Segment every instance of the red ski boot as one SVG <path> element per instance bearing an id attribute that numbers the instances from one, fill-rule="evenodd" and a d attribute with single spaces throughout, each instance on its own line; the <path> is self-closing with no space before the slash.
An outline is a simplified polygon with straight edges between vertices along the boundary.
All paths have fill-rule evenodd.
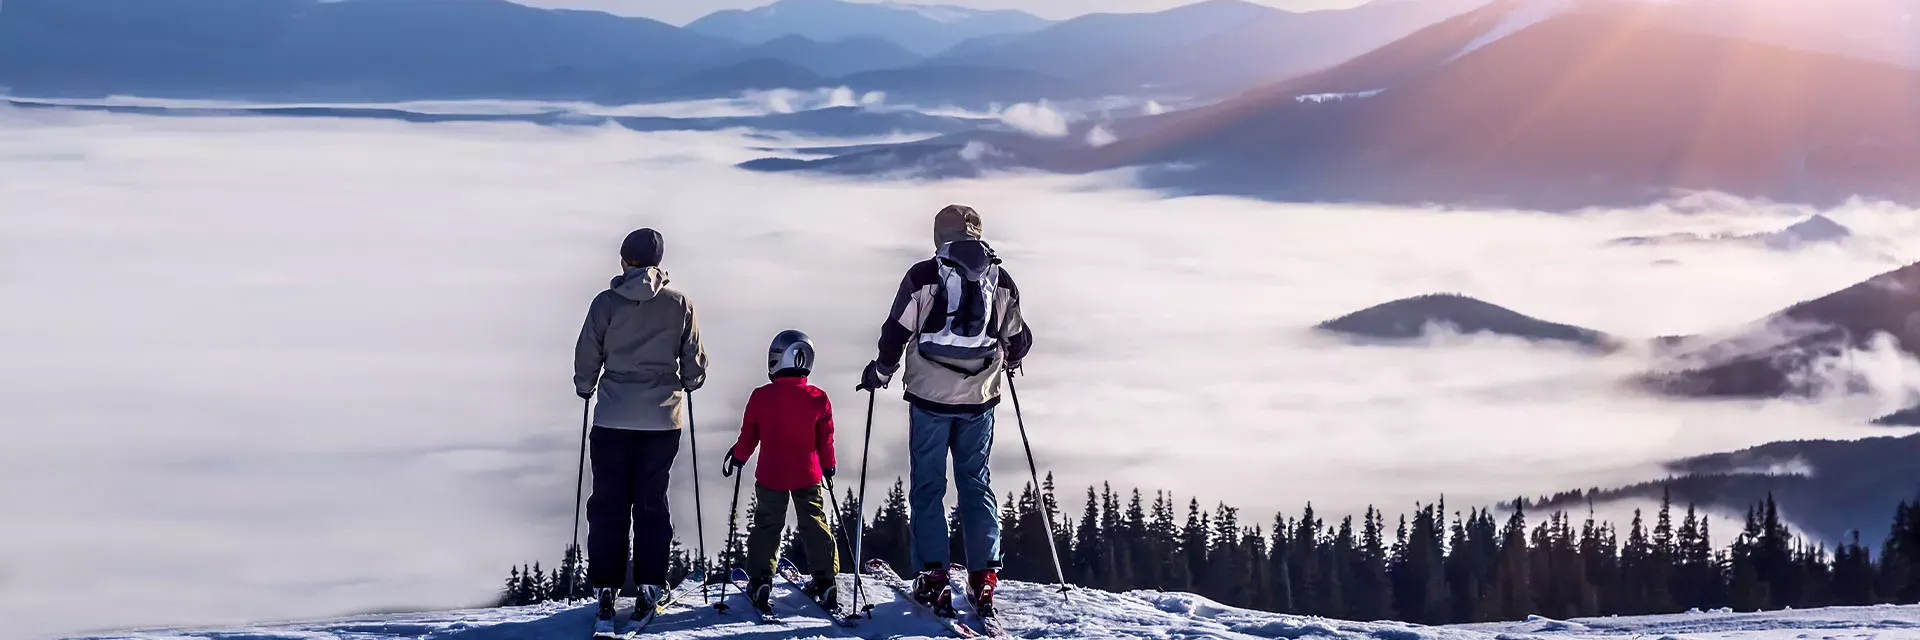
<path id="1" fill-rule="evenodd" d="M 958 613 L 953 604 L 949 571 L 943 567 L 922 571 L 914 582 L 912 595 L 914 600 L 930 608 L 939 616 L 950 618 L 957 617 Z"/>
<path id="2" fill-rule="evenodd" d="M 996 611 L 994 605 L 994 593 L 998 583 L 997 569 L 992 568 L 969 571 L 968 600 L 978 615 L 984 618 L 991 619 L 996 617 Z"/>

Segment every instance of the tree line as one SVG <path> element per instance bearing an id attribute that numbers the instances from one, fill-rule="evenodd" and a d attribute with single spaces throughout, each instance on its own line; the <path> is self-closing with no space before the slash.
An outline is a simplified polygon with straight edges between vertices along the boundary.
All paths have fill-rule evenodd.
<path id="1" fill-rule="evenodd" d="M 1668 613 L 1725 608 L 1741 611 L 1887 603 L 1920 603 L 1920 499 L 1896 508 L 1891 531 L 1875 552 L 1855 535 L 1832 547 L 1793 534 L 1771 496 L 1747 510 L 1728 546 L 1715 548 L 1709 518 L 1691 505 L 1679 511 L 1667 495 L 1651 515 L 1637 510 L 1625 529 L 1589 514 L 1579 521 L 1562 510 L 1532 521 L 1523 499 L 1503 519 L 1487 508 L 1449 511 L 1443 501 L 1421 505 L 1391 520 L 1378 509 L 1333 520 L 1318 515 L 1310 504 L 1297 515 L 1279 514 L 1269 522 L 1244 522 L 1239 509 L 1221 503 L 1207 510 L 1194 498 L 1182 505 L 1167 492 L 1118 494 L 1109 486 L 1088 489 L 1077 521 L 1063 520 L 1050 476 L 1040 488 L 1007 495 L 1002 507 L 1003 578 L 1037 582 L 1057 580 L 1046 536 L 1052 536 L 1068 583 L 1115 592 L 1139 589 L 1193 592 L 1227 605 L 1267 611 L 1357 620 L 1396 620 L 1424 624 L 1509 620 L 1535 615 L 1557 618 Z M 904 485 L 897 479 L 865 525 L 864 556 L 882 559 L 902 573 L 912 572 L 910 515 Z M 562 597 L 575 554 L 569 553 L 560 567 L 541 575 L 538 565 L 513 568 L 501 603 L 520 604 Z M 675 543 L 674 578 L 701 574 L 706 564 Z M 838 535 L 842 572 L 853 572 L 851 535 Z M 836 515 L 850 526 L 856 519 L 857 499 L 849 490 Z M 949 517 L 954 562 L 965 564 L 957 517 Z M 720 566 L 737 566 L 742 539 L 723 547 Z M 805 567 L 799 545 L 788 544 L 784 551 Z"/>

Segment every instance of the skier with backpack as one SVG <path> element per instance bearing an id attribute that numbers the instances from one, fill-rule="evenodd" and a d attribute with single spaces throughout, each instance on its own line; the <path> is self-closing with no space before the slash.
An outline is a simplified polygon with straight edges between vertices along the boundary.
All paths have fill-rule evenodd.
<path id="1" fill-rule="evenodd" d="M 741 433 L 723 461 L 723 476 L 733 476 L 759 448 L 761 457 L 754 474 L 756 505 L 748 537 L 746 571 L 750 579 L 746 595 L 763 616 L 771 613 L 771 591 L 789 500 L 797 513 L 797 536 L 813 579 L 801 590 L 831 612 L 839 608 L 835 577 L 838 569 L 837 547 L 824 509 L 828 490 L 822 485 L 834 475 L 836 464 L 832 405 L 826 392 L 807 382 L 816 356 L 813 343 L 805 333 L 787 329 L 776 336 L 769 347 L 768 361 L 769 383 L 752 392 L 745 407 Z"/>
<path id="2" fill-rule="evenodd" d="M 587 502 L 589 579 L 598 600 L 595 635 L 615 634 L 615 593 L 625 583 L 631 558 L 634 583 L 641 589 L 632 622 L 637 625 L 656 610 L 653 605 L 664 595 L 673 533 L 668 501 L 669 476 L 686 422 L 688 396 L 704 383 L 708 366 L 693 305 L 681 292 L 668 287 L 668 274 L 660 268 L 664 253 L 663 236 L 650 228 L 629 233 L 620 249 L 622 272 L 591 303 L 576 345 L 574 381 L 579 398 L 590 401 L 597 395 L 591 418 L 592 493 Z"/>
<path id="3" fill-rule="evenodd" d="M 888 386 L 905 359 L 903 383 L 909 408 L 910 494 L 913 552 L 921 571 L 912 586 L 912 598 L 949 618 L 955 615 L 949 578 L 949 530 L 943 504 L 947 489 L 947 462 L 952 458 L 969 580 L 967 598 L 981 618 L 994 619 L 993 596 L 1001 560 L 999 514 L 989 468 L 995 414 L 1004 377 L 1016 374 L 1033 341 L 1022 315 L 1019 290 L 982 234 L 981 216 L 969 206 L 954 204 L 940 210 L 934 220 L 936 255 L 911 267 L 903 279 L 881 331 L 877 357 L 866 366 L 857 389 L 870 392 Z"/>

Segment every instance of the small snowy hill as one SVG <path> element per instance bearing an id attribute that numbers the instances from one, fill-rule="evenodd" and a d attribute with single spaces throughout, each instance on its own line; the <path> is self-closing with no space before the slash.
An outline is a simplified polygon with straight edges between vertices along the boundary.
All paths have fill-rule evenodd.
<path id="1" fill-rule="evenodd" d="M 1063 604 L 1060 595 L 1040 585 L 1009 581 L 1001 583 L 1002 618 L 1010 633 L 1021 638 L 1132 638 L 1177 639 L 1306 638 L 1400 640 L 1513 640 L 1565 638 L 1639 638 L 1779 640 L 1854 638 L 1884 640 L 1920 637 L 1920 606 L 1837 608 L 1750 614 L 1715 613 L 1562 621 L 1534 618 L 1523 622 L 1437 627 L 1388 622 L 1364 623 L 1257 612 L 1225 606 L 1191 594 L 1138 591 L 1123 594 L 1086 590 L 1074 591 L 1072 604 Z M 202 639 L 243 640 L 315 639 L 586 640 L 592 627 L 589 607 L 543 606 L 357 617 L 325 621 L 191 630 L 143 630 L 88 636 L 92 639 L 163 640 Z M 652 625 L 648 637 L 678 640 L 701 638 L 744 638 L 764 640 L 847 637 L 912 639 L 946 637 L 939 625 L 919 617 L 889 589 L 869 589 L 877 605 L 873 618 L 854 629 L 838 628 L 817 615 L 803 597 L 792 589 L 777 588 L 774 606 L 787 624 L 758 626 L 738 613 L 722 615 L 698 603 L 678 607 Z"/>

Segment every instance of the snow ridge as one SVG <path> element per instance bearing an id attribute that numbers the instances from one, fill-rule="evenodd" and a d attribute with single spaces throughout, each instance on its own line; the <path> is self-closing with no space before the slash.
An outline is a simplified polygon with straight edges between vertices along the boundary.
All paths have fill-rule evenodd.
<path id="1" fill-rule="evenodd" d="M 1534 616 L 1525 621 L 1437 627 L 1394 622 L 1356 622 L 1261 612 L 1227 606 L 1194 594 L 1138 590 L 1123 594 L 1076 588 L 1069 604 L 1049 586 L 1009 580 L 1000 583 L 1001 619 L 1013 636 L 1024 638 L 1170 638 L 1380 640 L 1510 640 L 1515 638 L 1581 640 L 1635 637 L 1671 637 L 1680 640 L 1796 640 L 1816 631 L 1850 631 L 1832 637 L 1920 638 L 1920 606 L 1841 607 L 1765 613 L 1695 612 L 1674 615 L 1600 618 L 1562 621 Z M 325 639 L 382 640 L 420 639 L 445 640 L 585 640 L 592 625 L 591 606 L 544 605 L 431 613 L 371 615 L 326 621 L 190 630 L 151 629 L 87 636 L 88 640 L 176 640 L 189 639 L 264 640 Z M 945 637 L 945 630 L 883 587 L 865 590 L 876 606 L 872 618 L 849 630 L 824 619 L 799 591 L 783 584 L 775 589 L 775 610 L 784 624 L 761 626 L 740 612 L 722 616 L 696 599 L 676 607 L 650 625 L 647 637 L 668 640 L 741 637 L 769 640 L 845 637 L 915 639 Z M 736 602 L 736 611 L 746 611 L 745 602 Z"/>
<path id="2" fill-rule="evenodd" d="M 1526 0 L 1509 10 L 1498 24 L 1470 42 L 1458 53 L 1453 56 L 1449 61 L 1455 60 L 1506 37 L 1565 12 L 1575 5 L 1575 0 Z"/>

